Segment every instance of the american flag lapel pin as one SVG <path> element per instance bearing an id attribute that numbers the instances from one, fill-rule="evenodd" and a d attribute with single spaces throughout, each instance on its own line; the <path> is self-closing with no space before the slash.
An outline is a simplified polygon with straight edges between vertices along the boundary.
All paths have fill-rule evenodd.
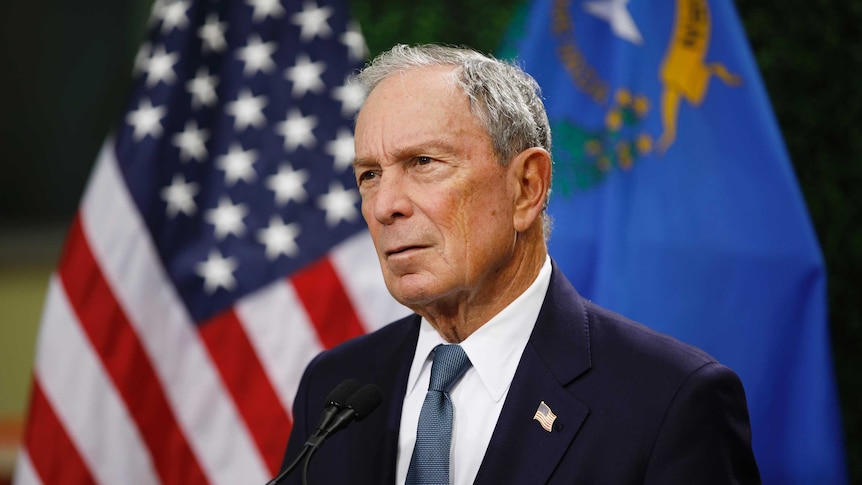
<path id="1" fill-rule="evenodd" d="M 552 411 L 548 405 L 543 401 L 541 401 L 533 417 L 533 419 L 538 421 L 544 430 L 551 432 L 553 428 L 553 424 L 557 417 Z"/>

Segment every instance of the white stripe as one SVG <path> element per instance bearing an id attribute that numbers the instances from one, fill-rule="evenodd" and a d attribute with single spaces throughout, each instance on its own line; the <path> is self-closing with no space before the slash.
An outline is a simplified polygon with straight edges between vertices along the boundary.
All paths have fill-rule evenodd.
<path id="1" fill-rule="evenodd" d="M 42 482 L 38 476 L 29 458 L 29 455 L 23 447 L 18 452 L 12 483 L 14 485 L 42 485 Z"/>
<path id="2" fill-rule="evenodd" d="M 368 331 L 372 331 L 411 313 L 409 309 L 398 303 L 390 294 L 385 285 L 370 233 L 364 231 L 334 247 L 330 259 L 349 297 L 360 320 Z"/>
<path id="3" fill-rule="evenodd" d="M 156 484 L 158 480 L 146 447 L 121 397 L 112 383 L 101 361 L 96 355 L 71 306 L 60 280 L 55 275 L 50 282 L 38 342 L 35 373 L 58 418 L 63 424 L 94 478 L 101 483 Z"/>
<path id="4" fill-rule="evenodd" d="M 268 470 L 238 412 L 234 403 L 226 390 L 186 309 L 174 291 L 173 286 L 163 269 L 148 232 L 127 190 L 113 150 L 113 140 L 109 139 L 102 149 L 81 207 L 82 223 L 94 253 L 117 299 L 124 308 L 155 368 L 182 429 L 210 482 L 214 484 L 263 483 L 270 478 Z"/>
<path id="5" fill-rule="evenodd" d="M 322 350 L 313 325 L 294 289 L 286 280 L 279 280 L 252 295 L 243 299 L 237 306 L 237 314 L 248 336 L 255 351 L 260 357 L 267 376 L 274 387 L 284 408 L 290 413 L 294 397 L 304 368 L 313 357 Z"/>

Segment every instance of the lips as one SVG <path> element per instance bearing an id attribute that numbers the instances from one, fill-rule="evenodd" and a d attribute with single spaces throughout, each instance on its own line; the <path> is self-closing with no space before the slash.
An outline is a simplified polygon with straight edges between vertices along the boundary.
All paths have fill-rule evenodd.
<path id="1" fill-rule="evenodd" d="M 398 247 L 386 250 L 384 254 L 388 257 L 391 256 L 405 253 L 412 250 L 416 250 L 425 248 L 425 246 L 417 245 L 405 245 L 403 246 L 398 246 Z"/>

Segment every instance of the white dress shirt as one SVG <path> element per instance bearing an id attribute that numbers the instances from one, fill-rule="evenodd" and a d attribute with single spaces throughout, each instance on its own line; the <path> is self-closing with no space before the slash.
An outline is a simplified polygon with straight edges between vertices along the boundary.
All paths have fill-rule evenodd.
<path id="1" fill-rule="evenodd" d="M 472 365 L 450 391 L 454 411 L 450 463 L 451 485 L 466 485 L 474 482 L 502 408 L 511 383 L 542 306 L 550 282 L 551 266 L 549 256 L 531 286 L 508 306 L 460 343 L 470 360 Z M 410 370 L 401 418 L 398 451 L 396 483 L 404 484 L 416 440 L 418 420 L 428 387 L 433 359 L 432 350 L 439 344 L 446 343 L 431 325 L 422 318 L 416 350 Z"/>

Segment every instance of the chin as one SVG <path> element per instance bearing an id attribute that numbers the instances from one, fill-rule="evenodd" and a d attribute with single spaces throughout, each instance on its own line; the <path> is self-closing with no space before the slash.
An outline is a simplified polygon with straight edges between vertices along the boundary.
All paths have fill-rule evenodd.
<path id="1" fill-rule="evenodd" d="M 387 282 L 387 287 L 394 298 L 401 304 L 410 308 L 421 306 L 434 300 L 434 293 L 429 291 L 428 285 L 423 283 L 419 278 L 414 277 L 412 281 L 406 282 L 402 280 L 405 278 L 410 278 L 410 276 L 398 278 L 398 281 L 391 284 Z"/>
<path id="2" fill-rule="evenodd" d="M 407 307 L 413 309 L 428 303 L 431 300 L 425 291 L 412 291 L 398 290 L 390 292 L 398 302 Z"/>

